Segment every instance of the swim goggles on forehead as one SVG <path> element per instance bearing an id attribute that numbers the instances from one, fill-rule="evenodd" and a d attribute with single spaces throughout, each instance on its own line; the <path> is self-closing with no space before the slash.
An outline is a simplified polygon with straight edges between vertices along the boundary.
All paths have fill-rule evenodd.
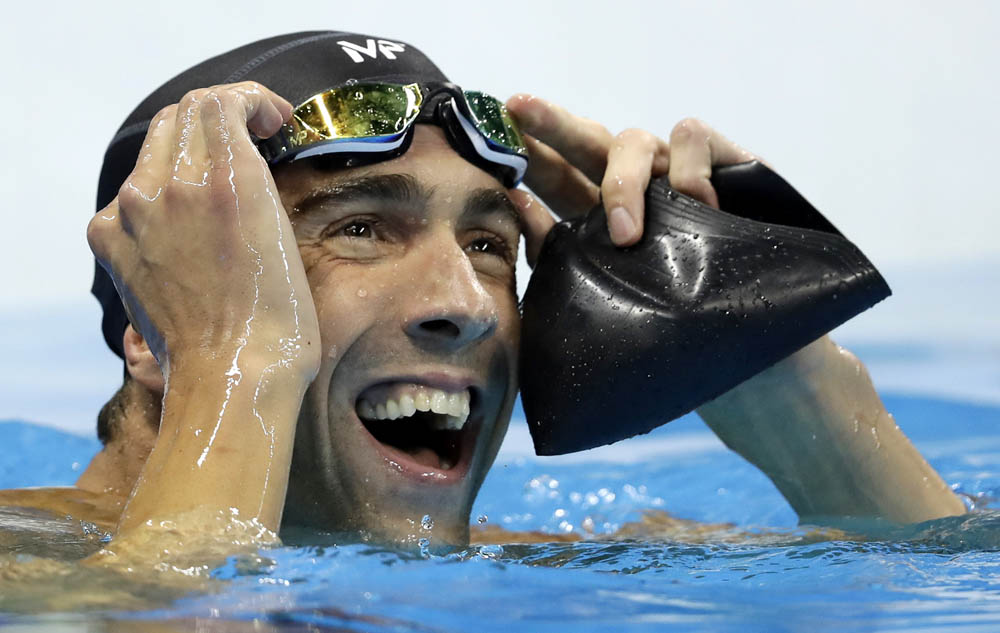
<path id="1" fill-rule="evenodd" d="M 502 102 L 481 92 L 465 91 L 450 83 L 424 84 L 401 84 L 372 82 L 343 85 L 315 95 L 294 109 L 291 119 L 272 137 L 258 141 L 258 147 L 263 157 L 271 164 L 320 155 L 341 156 L 346 167 L 385 160 L 401 155 L 409 148 L 415 123 L 433 123 L 442 127 L 450 143 L 465 159 L 495 175 L 508 187 L 514 187 L 522 180 L 528 163 L 528 154 L 523 137 Z"/>

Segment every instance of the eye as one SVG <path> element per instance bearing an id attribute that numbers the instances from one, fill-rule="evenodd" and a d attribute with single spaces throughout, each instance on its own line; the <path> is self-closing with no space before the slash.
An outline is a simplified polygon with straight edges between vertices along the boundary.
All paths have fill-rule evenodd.
<path id="1" fill-rule="evenodd" d="M 342 235 L 353 238 L 372 238 L 374 233 L 372 223 L 367 221 L 359 220 L 355 220 L 343 227 L 340 231 Z"/>
<path id="2" fill-rule="evenodd" d="M 494 234 L 485 234 L 481 233 L 468 241 L 465 247 L 465 251 L 471 256 L 484 256 L 497 259 L 512 265 L 516 258 L 516 250 L 512 250 L 507 241 L 503 238 Z"/>
<path id="3" fill-rule="evenodd" d="M 496 243 L 496 240 L 492 240 L 488 238 L 480 238 L 472 241 L 466 248 L 471 252 L 490 254 L 494 254 L 500 256 L 504 255 L 502 246 Z"/>
<path id="4" fill-rule="evenodd" d="M 356 240 L 360 241 L 381 240 L 385 237 L 382 233 L 383 229 L 382 224 L 378 218 L 374 218 L 362 216 L 356 216 L 329 225 L 322 232 L 322 239 L 346 239 L 352 242 Z"/>

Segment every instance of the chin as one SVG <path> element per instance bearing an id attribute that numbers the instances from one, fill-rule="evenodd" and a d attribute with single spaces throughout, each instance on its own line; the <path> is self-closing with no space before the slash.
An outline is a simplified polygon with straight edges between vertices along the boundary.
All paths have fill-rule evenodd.
<path id="1" fill-rule="evenodd" d="M 297 433 L 283 527 L 334 537 L 339 542 L 363 541 L 417 547 L 424 538 L 432 549 L 468 545 L 469 518 L 473 502 L 501 444 L 509 422 L 515 394 L 511 373 L 495 367 L 486 377 L 447 368 L 433 367 L 407 372 L 391 372 L 360 378 L 350 387 L 337 386 L 332 379 L 323 394 L 312 388 L 304 401 Z"/>

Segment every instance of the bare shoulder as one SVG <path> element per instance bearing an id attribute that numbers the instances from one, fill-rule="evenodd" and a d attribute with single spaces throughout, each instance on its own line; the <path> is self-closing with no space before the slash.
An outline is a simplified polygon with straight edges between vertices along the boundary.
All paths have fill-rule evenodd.
<path id="1" fill-rule="evenodd" d="M 0 490 L 0 507 L 31 509 L 49 513 L 57 517 L 71 516 L 76 520 L 92 523 L 102 530 L 108 531 L 113 530 L 118 521 L 125 499 L 113 494 L 92 492 L 74 487 L 49 487 Z"/>

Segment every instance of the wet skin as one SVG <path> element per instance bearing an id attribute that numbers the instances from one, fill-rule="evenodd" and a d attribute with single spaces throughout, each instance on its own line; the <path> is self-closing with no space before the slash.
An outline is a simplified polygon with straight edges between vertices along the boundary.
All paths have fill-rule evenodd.
<path id="1" fill-rule="evenodd" d="M 419 125 L 408 153 L 394 160 L 352 170 L 332 171 L 308 159 L 274 169 L 275 180 L 292 223 L 316 307 L 324 353 L 317 377 L 306 392 L 298 422 L 284 524 L 344 531 L 381 541 L 412 541 L 425 514 L 434 518 L 433 541 L 467 543 L 470 507 L 503 439 L 516 393 L 516 365 L 519 324 L 514 275 L 520 231 L 516 208 L 496 179 L 462 159 L 447 143 L 441 129 Z M 470 417 L 459 436 L 459 456 L 455 465 L 443 464 L 424 449 L 418 457 L 378 442 L 360 421 L 356 408 L 360 397 L 374 388 L 398 388 L 409 383 L 454 392 L 469 388 L 473 397 Z M 420 424 L 403 417 L 392 424 Z"/>
<path id="2" fill-rule="evenodd" d="M 139 394 L 120 440 L 97 456 L 77 486 L 96 494 L 86 504 L 114 496 L 114 511 L 128 497 L 116 530 L 119 537 L 162 520 L 203 535 L 206 516 L 250 519 L 249 530 L 298 525 L 384 541 L 410 541 L 421 535 L 420 517 L 434 518 L 433 541 L 462 544 L 467 540 L 469 509 L 500 444 L 514 402 L 518 324 L 513 275 L 519 222 L 523 228 L 530 262 L 554 220 L 528 193 L 509 190 L 452 151 L 437 128 L 416 126 L 413 147 L 399 159 L 363 168 L 332 172 L 313 160 L 269 170 L 252 147 L 247 128 L 261 138 L 272 135 L 292 106 L 255 83 L 195 90 L 154 120 L 138 163 L 115 202 L 93 218 L 87 235 L 98 259 L 111 273 L 142 336 L 128 328 L 123 341 L 129 370 Z M 720 438 L 772 477 L 801 516 L 862 515 L 908 522 L 962 512 L 961 504 L 892 423 L 859 362 L 824 338 L 698 411 Z M 618 135 L 542 100 L 519 95 L 507 103 L 527 133 L 532 159 L 525 182 L 556 214 L 571 217 L 604 200 L 613 241 L 626 246 L 642 236 L 642 192 L 652 176 L 668 174 L 674 187 L 711 204 L 710 167 L 752 157 L 697 120 L 681 121 L 668 142 L 631 129 Z M 429 388 L 470 397 L 470 418 L 449 449 L 419 444 L 428 420 L 395 420 L 417 432 L 383 445 L 372 439 L 394 423 L 372 424 L 364 405 Z M 880 431 L 875 448 L 856 432 L 860 419 Z"/>

